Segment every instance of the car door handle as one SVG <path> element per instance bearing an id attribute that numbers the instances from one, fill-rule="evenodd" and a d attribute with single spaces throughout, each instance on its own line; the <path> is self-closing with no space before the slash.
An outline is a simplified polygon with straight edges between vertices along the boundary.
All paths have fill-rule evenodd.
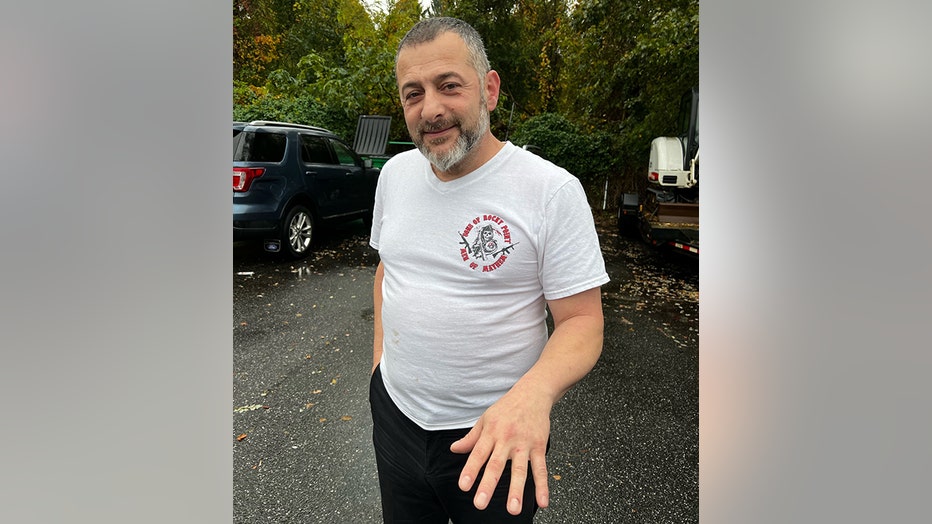
<path id="1" fill-rule="evenodd" d="M 306 171 L 305 174 L 306 175 L 312 176 L 317 174 L 316 172 L 312 171 Z"/>

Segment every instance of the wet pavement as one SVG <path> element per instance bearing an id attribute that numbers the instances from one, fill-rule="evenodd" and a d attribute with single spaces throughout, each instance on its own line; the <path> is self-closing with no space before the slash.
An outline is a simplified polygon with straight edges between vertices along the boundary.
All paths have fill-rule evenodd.
<path id="1" fill-rule="evenodd" d="M 360 220 L 320 233 L 314 253 L 300 263 L 278 260 L 263 252 L 258 244 L 235 244 L 233 269 L 233 335 L 234 523 L 381 523 L 368 401 L 372 330 L 372 281 L 378 257 L 367 244 L 368 232 Z M 672 253 L 666 253 L 615 234 L 611 214 L 597 212 L 597 224 L 611 282 L 602 287 L 606 343 L 596 367 L 554 407 L 549 465 L 552 506 L 537 513 L 536 523 L 698 523 L 698 261 Z"/>

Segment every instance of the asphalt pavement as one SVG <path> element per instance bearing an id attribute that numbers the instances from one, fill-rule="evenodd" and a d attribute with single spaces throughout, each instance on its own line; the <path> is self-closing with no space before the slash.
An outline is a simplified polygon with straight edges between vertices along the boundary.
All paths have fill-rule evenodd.
<path id="1" fill-rule="evenodd" d="M 233 269 L 233 432 L 234 523 L 378 523 L 381 519 L 368 401 L 373 313 L 371 291 L 378 254 L 368 246 L 368 232 L 360 220 L 320 232 L 313 254 L 301 262 L 274 259 L 255 244 L 235 244 Z M 652 249 L 638 241 L 616 236 L 609 213 L 597 213 L 600 239 L 611 282 L 602 287 L 606 337 L 602 356 L 593 370 L 554 407 L 549 463 L 551 506 L 538 512 L 536 523 L 698 523 L 699 506 L 698 341 L 698 261 Z"/>

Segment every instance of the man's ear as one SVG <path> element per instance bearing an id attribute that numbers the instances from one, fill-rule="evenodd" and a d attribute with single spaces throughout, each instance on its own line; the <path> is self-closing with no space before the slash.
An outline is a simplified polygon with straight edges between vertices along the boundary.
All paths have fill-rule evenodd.
<path id="1" fill-rule="evenodd" d="M 494 70 L 490 70 L 486 75 L 485 84 L 487 103 L 487 108 L 490 113 L 497 107 L 500 91 L 500 87 L 501 81 L 498 73 Z"/>

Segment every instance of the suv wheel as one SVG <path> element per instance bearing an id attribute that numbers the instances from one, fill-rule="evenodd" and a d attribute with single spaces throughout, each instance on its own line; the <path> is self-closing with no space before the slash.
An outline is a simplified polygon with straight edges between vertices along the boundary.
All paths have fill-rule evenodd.
<path id="1" fill-rule="evenodd" d="M 311 244 L 313 240 L 314 226 L 314 216 L 305 206 L 297 205 L 290 209 L 282 226 L 282 252 L 294 258 L 302 258 L 310 252 Z"/>

